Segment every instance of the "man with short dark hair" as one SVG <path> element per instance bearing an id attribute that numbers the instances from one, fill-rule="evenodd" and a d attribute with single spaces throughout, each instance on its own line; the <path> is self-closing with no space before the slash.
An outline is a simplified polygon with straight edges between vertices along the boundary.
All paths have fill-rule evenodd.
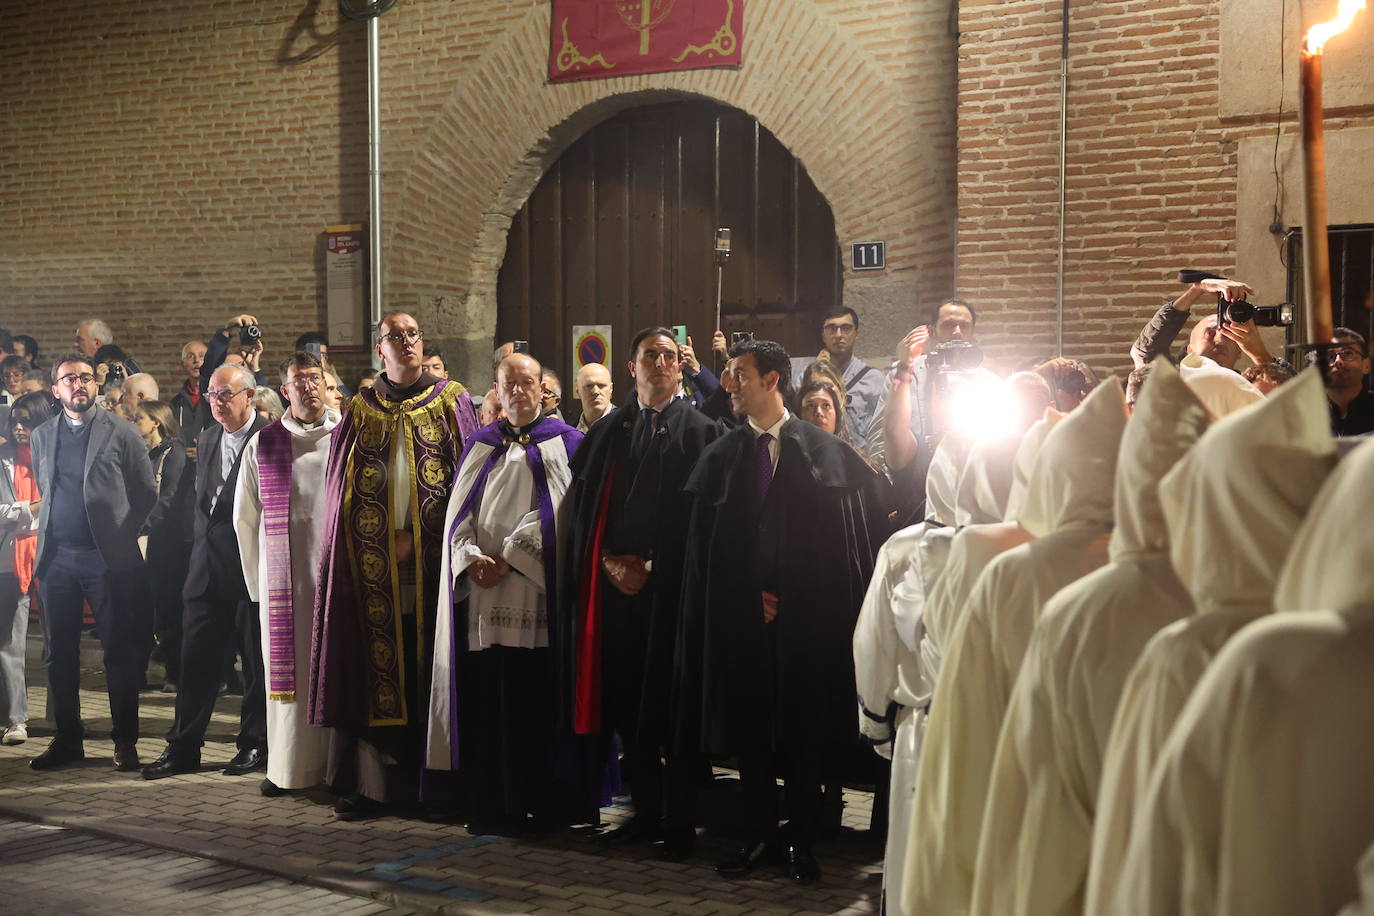
<path id="1" fill-rule="evenodd" d="M 204 396 L 209 402 L 216 425 L 206 431 L 202 439 L 205 449 L 198 454 L 190 563 L 183 591 L 183 642 L 174 720 L 163 755 L 143 769 L 144 779 L 157 779 L 199 770 L 201 750 L 228 660 L 236 647 L 244 661 L 244 694 L 240 711 L 238 753 L 223 770 L 226 775 L 243 775 L 266 766 L 267 750 L 264 673 L 256 603 L 251 601 L 243 573 L 233 521 L 233 503 L 246 444 L 267 422 L 254 410 L 255 378 L 245 366 L 224 365 L 214 371 Z"/>
<path id="2" fill-rule="evenodd" d="M 629 368 L 637 397 L 596 421 L 574 460 L 562 605 L 557 618 L 565 715 L 576 734 L 600 736 L 608 748 L 612 731 L 620 734 L 630 778 L 635 817 L 606 837 L 613 845 L 662 839 L 664 856 L 681 860 L 694 845 L 694 793 L 698 754 L 695 748 L 681 754 L 672 745 L 674 722 L 670 701 L 687 526 L 692 500 L 684 487 L 698 456 L 720 434 L 715 424 L 678 394 L 682 373 L 679 347 L 669 329 L 651 326 L 632 340 Z"/>
<path id="3" fill-rule="evenodd" d="M 52 366 L 52 394 L 61 402 L 62 412 L 32 432 L 33 466 L 42 498 L 39 520 L 36 571 L 42 590 L 51 717 L 57 731 L 47 750 L 29 762 L 34 770 L 50 769 L 84 758 L 79 689 L 83 600 L 92 606 L 101 640 L 112 721 L 115 768 L 125 772 L 139 767 L 136 743 L 139 737 L 138 694 L 143 674 L 141 648 L 147 638 L 139 626 L 144 617 L 133 604 L 144 597 L 139 583 L 145 566 L 136 541 L 158 495 L 146 446 L 134 427 L 105 411 L 91 409 L 95 402 L 95 369 L 86 356 L 72 353 Z"/>
<path id="4" fill-rule="evenodd" d="M 423 352 L 422 368 L 436 378 L 445 379 L 449 378 L 446 366 L 446 361 L 442 352 L 437 348 L 426 345 Z"/>
<path id="5" fill-rule="evenodd" d="M 1330 405 L 1333 434 L 1337 436 L 1354 436 L 1374 431 L 1374 395 L 1366 388 L 1365 379 L 1371 369 L 1367 343 L 1362 334 L 1348 328 L 1338 326 L 1333 333 L 1333 347 L 1325 352 L 1329 364 L 1326 391 Z"/>
<path id="6" fill-rule="evenodd" d="M 889 531 L 877 488 L 878 476 L 856 451 L 838 439 L 790 415 L 785 408 L 789 361 L 786 351 L 771 341 L 749 340 L 732 347 L 731 399 L 747 420 L 705 448 L 684 488 L 695 497 L 687 539 L 675 722 L 680 750 L 739 756 L 748 824 L 743 844 L 717 867 L 722 875 L 739 876 L 766 862 L 783 863 L 790 878 L 800 884 L 815 881 L 820 871 L 810 849 L 819 829 L 823 760 L 855 742 L 852 636 L 877 550 Z M 789 822 L 784 832 L 778 830 L 775 777 L 781 769 L 786 782 Z"/>
<path id="7" fill-rule="evenodd" d="M 853 308 L 837 304 L 825 311 L 821 317 L 818 330 L 822 348 L 814 359 L 793 359 L 791 384 L 794 389 L 799 386 L 806 368 L 814 361 L 828 362 L 844 382 L 845 413 L 853 442 L 864 443 L 870 434 L 873 418 L 884 391 L 882 371 L 874 369 L 854 355 L 859 332 L 859 315 Z"/>

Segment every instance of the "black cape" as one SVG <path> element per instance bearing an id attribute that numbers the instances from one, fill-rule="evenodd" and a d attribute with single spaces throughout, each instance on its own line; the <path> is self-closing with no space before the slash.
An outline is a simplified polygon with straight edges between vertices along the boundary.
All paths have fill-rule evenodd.
<path id="1" fill-rule="evenodd" d="M 652 512 L 656 521 L 656 543 L 650 579 L 637 599 L 650 617 L 637 729 L 640 740 L 667 741 L 667 731 L 688 519 L 692 500 L 684 485 L 701 452 L 720 435 L 719 427 L 690 404 L 681 400 L 664 413 L 657 434 L 665 440 L 659 454 L 657 500 Z M 584 646 L 586 606 L 585 576 L 601 574 L 598 559 L 591 556 L 593 539 L 614 470 L 626 474 L 634 434 L 642 411 L 637 400 L 615 409 L 591 426 L 570 465 L 574 477 L 564 504 L 570 514 L 564 528 L 566 539 L 560 547 L 559 611 L 550 617 L 556 651 L 562 725 L 570 730 L 574 724 L 574 704 L 580 690 L 585 696 L 592 685 L 578 682 L 577 659 Z M 604 592 L 614 588 L 603 580 Z"/>
<path id="2" fill-rule="evenodd" d="M 792 417 L 780 428 L 780 457 L 768 495 L 769 513 L 757 508 L 756 439 L 747 423 L 725 434 L 704 451 L 686 487 L 694 497 L 688 540 L 673 700 L 677 750 L 724 755 L 736 752 L 771 722 L 773 746 L 783 748 L 798 741 L 851 742 L 856 732 L 852 634 L 878 549 L 889 532 L 876 473 L 852 448 L 835 437 Z M 779 595 L 779 615 L 770 625 L 763 622 L 761 590 Z"/>

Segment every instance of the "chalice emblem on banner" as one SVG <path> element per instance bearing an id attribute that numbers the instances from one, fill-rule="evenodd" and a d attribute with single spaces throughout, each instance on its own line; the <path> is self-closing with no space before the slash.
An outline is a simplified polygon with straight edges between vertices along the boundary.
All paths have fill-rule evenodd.
<path id="1" fill-rule="evenodd" d="M 639 55 L 649 54 L 651 31 L 663 22 L 677 0 L 614 0 L 616 9 L 620 18 L 630 29 L 638 31 L 640 36 Z"/>

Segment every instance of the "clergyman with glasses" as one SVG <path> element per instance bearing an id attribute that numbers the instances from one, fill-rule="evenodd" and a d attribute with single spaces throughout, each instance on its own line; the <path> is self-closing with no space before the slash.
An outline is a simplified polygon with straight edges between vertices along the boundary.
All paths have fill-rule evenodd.
<path id="1" fill-rule="evenodd" d="M 79 691 L 80 643 L 84 601 L 91 605 L 101 641 L 111 716 L 115 768 L 125 771 L 138 768 L 139 698 L 143 615 L 136 606 L 144 594 L 139 584 L 145 568 L 137 536 L 159 497 L 145 445 L 134 426 L 107 411 L 95 410 L 96 384 L 94 365 L 82 354 L 70 354 L 53 365 L 51 391 L 61 404 L 61 412 L 31 432 L 32 459 L 41 496 L 35 570 L 42 589 L 50 703 L 56 733 L 48 748 L 29 762 L 34 770 L 50 770 L 85 758 Z"/>
<path id="2" fill-rule="evenodd" d="M 462 384 L 437 378 L 423 369 L 423 334 L 412 314 L 390 311 L 376 324 L 375 349 L 385 368 L 373 385 L 354 394 L 333 432 L 328 462 L 309 685 L 309 722 L 338 730 L 341 757 L 335 760 L 334 785 L 348 791 L 334 808 L 341 820 L 369 817 L 385 803 L 415 801 L 426 740 L 430 665 L 445 534 L 442 523 L 466 442 L 477 430 L 476 410 Z M 437 797 L 427 784 L 426 804 Z"/>

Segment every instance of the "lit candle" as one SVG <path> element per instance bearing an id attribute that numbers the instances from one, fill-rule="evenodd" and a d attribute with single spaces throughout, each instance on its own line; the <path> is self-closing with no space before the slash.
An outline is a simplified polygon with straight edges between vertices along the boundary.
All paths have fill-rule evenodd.
<path id="1" fill-rule="evenodd" d="M 1332 341 L 1333 331 L 1327 227 L 1327 212 L 1323 125 L 1322 86 L 1322 50 L 1327 40 L 1345 30 L 1358 12 L 1366 6 L 1366 0 L 1340 0 L 1337 17 L 1332 21 L 1314 26 L 1305 36 L 1300 69 L 1300 114 L 1304 177 L 1305 217 L 1303 239 L 1304 274 L 1308 343 L 1327 344 Z"/>

